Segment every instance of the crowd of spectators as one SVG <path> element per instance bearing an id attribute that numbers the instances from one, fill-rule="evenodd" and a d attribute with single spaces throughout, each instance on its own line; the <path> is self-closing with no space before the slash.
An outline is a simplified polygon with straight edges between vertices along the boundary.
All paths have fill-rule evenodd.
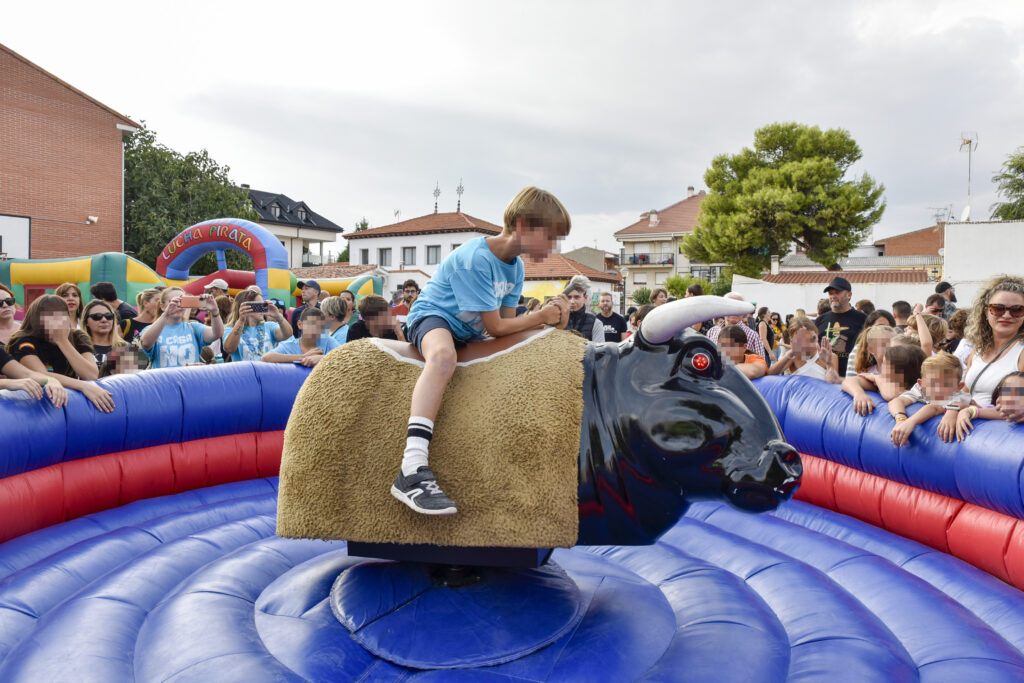
<path id="1" fill-rule="evenodd" d="M 903 446 L 930 417 L 941 416 L 936 432 L 946 441 L 966 439 L 978 419 L 1024 421 L 1024 279 L 1001 275 L 983 286 L 971 308 L 958 308 L 954 286 L 942 281 L 924 302 L 894 301 L 887 309 L 865 299 L 853 302 L 852 285 L 839 275 L 830 281 L 815 313 L 774 311 L 762 305 L 752 317 L 731 316 L 696 324 L 693 328 L 720 346 L 722 357 L 752 379 L 767 375 L 808 377 L 838 385 L 853 398 L 852 411 L 868 416 L 876 407 L 868 392 L 878 392 L 893 418 L 892 443 Z M 266 300 L 255 285 L 231 295 L 224 280 L 214 279 L 197 298 L 176 287 L 152 287 L 137 294 L 134 307 L 120 299 L 113 283 L 94 283 L 87 299 L 76 283 L 63 283 L 50 295 L 38 296 L 19 317 L 14 292 L 0 284 L 0 389 L 22 392 L 61 407 L 67 400 L 67 389 L 81 392 L 100 410 L 113 411 L 112 395 L 93 381 L 101 377 L 159 368 L 242 361 L 285 362 L 313 366 L 334 349 L 350 341 L 370 337 L 406 341 L 405 321 L 421 290 L 414 280 L 406 281 L 390 303 L 379 295 L 356 296 L 348 290 L 331 297 L 315 280 L 300 282 L 301 301 L 289 312 L 281 301 Z M 600 292 L 591 311 L 591 292 L 582 284 L 566 292 L 569 305 L 567 328 L 591 341 L 618 343 L 634 334 L 650 311 L 673 300 L 665 288 L 654 289 L 648 303 L 617 314 L 611 292 Z M 519 300 L 518 315 L 535 311 L 545 303 L 536 298 Z M 692 285 L 685 296 L 703 296 L 700 285 Z M 926 405 L 910 415 L 906 408 L 918 402 Z M 743 301 L 743 296 L 732 292 L 725 296 Z"/>

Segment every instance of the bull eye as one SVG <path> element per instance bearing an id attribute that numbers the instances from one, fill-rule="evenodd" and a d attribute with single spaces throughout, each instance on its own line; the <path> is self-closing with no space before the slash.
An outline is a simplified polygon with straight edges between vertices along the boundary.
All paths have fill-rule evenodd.
<path id="1" fill-rule="evenodd" d="M 699 352 L 694 354 L 691 360 L 691 365 L 695 371 L 702 374 L 706 373 L 711 366 L 711 359 L 709 355 L 703 352 Z"/>

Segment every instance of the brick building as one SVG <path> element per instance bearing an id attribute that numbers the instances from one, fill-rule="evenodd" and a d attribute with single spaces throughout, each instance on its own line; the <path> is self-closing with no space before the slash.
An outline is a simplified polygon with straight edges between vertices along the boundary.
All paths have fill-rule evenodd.
<path id="1" fill-rule="evenodd" d="M 0 240 L 0 251 L 10 258 L 57 258 L 123 250 L 123 140 L 140 126 L 4 46 L 0 44 Z"/>
<path id="2" fill-rule="evenodd" d="M 945 229 L 946 225 L 943 221 L 935 225 L 906 233 L 891 236 L 874 242 L 874 246 L 881 247 L 885 256 L 937 255 L 941 255 L 944 245 Z"/>

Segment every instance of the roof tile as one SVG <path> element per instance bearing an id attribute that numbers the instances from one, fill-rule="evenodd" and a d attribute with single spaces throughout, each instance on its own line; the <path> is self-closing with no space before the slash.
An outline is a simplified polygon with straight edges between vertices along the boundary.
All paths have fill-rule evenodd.
<path id="1" fill-rule="evenodd" d="M 593 281 L 613 283 L 621 283 L 621 276 L 596 270 L 576 261 L 568 258 L 561 254 L 552 254 L 538 261 L 533 261 L 528 258 L 524 258 L 524 280 L 562 280 L 569 279 L 575 275 L 580 274 L 584 275 Z"/>
<path id="2" fill-rule="evenodd" d="M 702 191 L 696 194 L 657 212 L 658 216 L 658 224 L 651 226 L 649 212 L 642 215 L 640 220 L 614 233 L 616 237 L 624 236 L 665 233 L 680 233 L 692 231 L 697 225 L 697 218 L 701 204 L 708 195 Z"/>
<path id="3" fill-rule="evenodd" d="M 761 278 L 763 281 L 775 284 L 813 284 L 817 283 L 826 284 L 834 277 L 839 276 L 848 280 L 851 284 L 860 283 L 928 283 L 928 273 L 923 270 L 882 270 L 880 271 L 835 271 L 787 272 L 766 275 Z"/>
<path id="4" fill-rule="evenodd" d="M 377 268 L 376 264 L 362 265 L 354 265 L 339 263 L 330 264 L 290 269 L 299 279 L 307 278 L 318 279 L 338 278 L 343 279 L 357 277 L 370 272 Z"/>
<path id="5" fill-rule="evenodd" d="M 410 219 L 393 224 L 345 234 L 347 240 L 364 238 L 418 234 L 461 232 L 476 232 L 492 235 L 496 235 L 502 232 L 502 227 L 460 212 L 430 214 Z"/>

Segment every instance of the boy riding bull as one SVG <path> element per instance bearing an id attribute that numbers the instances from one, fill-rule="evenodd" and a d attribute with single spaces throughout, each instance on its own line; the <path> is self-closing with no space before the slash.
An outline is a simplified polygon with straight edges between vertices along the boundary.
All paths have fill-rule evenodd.
<path id="1" fill-rule="evenodd" d="M 424 357 L 425 364 L 413 390 L 406 445 L 399 473 L 391 489 L 393 495 L 416 512 L 432 515 L 456 514 L 456 505 L 441 490 L 428 464 L 428 452 L 436 416 L 445 390 L 455 371 L 457 349 L 489 337 L 502 337 L 544 324 L 565 327 L 569 313 L 568 300 L 561 294 L 534 312 L 516 317 L 516 307 L 523 288 L 524 268 L 521 253 L 537 261 L 556 251 L 558 240 L 568 234 L 571 224 L 569 215 L 557 198 L 543 190 L 528 186 L 520 191 L 507 206 L 504 215 L 504 229 L 500 235 L 472 240 L 462 245 L 445 258 L 412 306 L 407 319 L 408 339 Z"/>

